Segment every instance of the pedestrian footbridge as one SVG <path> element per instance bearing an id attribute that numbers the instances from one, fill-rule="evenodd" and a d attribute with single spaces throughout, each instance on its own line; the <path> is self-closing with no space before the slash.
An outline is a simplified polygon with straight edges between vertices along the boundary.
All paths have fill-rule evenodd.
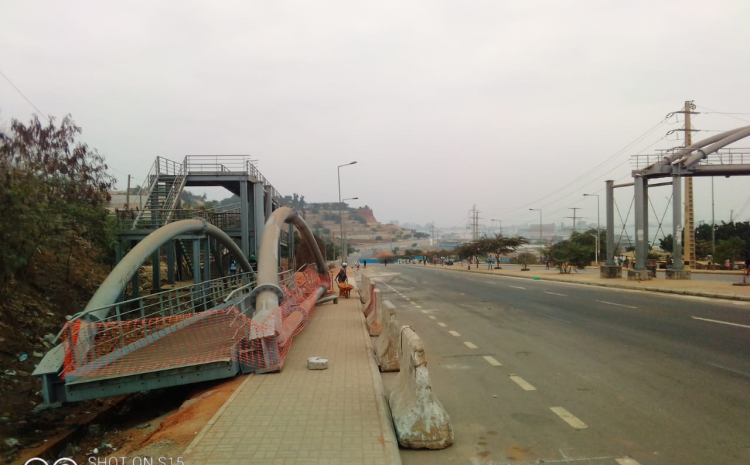
<path id="1" fill-rule="evenodd" d="M 259 253 L 257 274 L 233 241 L 204 220 L 186 220 L 170 223 L 154 231 L 128 253 L 102 284 L 84 310 L 72 316 L 58 335 L 59 344 L 47 354 L 34 372 L 42 381 L 45 402 L 76 401 L 231 377 L 241 373 L 278 371 L 282 369 L 293 338 L 307 323 L 314 308 L 331 290 L 331 280 L 322 256 L 305 222 L 287 206 L 273 211 L 266 224 Z M 225 276 L 122 301 L 122 292 L 146 259 L 165 243 L 184 234 L 206 234 L 223 243 L 237 260 L 242 272 L 235 276 Z M 279 273 L 278 253 L 280 233 L 286 224 L 293 224 L 313 250 L 315 263 Z"/>

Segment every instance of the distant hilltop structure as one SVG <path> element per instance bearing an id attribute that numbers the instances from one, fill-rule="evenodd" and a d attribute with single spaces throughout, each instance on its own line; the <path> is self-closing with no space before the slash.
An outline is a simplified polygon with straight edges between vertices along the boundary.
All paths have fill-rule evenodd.
<path id="1" fill-rule="evenodd" d="M 355 210 L 355 213 L 364 219 L 368 225 L 377 224 L 379 223 L 374 216 L 373 211 L 369 207 L 365 206 L 366 207 L 361 207 Z"/>

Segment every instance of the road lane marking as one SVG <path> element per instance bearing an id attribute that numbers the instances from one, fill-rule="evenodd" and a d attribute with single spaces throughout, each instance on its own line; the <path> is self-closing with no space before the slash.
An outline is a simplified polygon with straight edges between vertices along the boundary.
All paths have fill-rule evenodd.
<path id="1" fill-rule="evenodd" d="M 404 300 L 411 301 L 411 299 L 407 297 L 403 297 L 406 299 Z"/>
<path id="2" fill-rule="evenodd" d="M 496 360 L 496 359 L 491 356 L 483 356 L 483 360 L 484 358 L 490 365 L 495 366 L 502 366 L 502 364 Z"/>
<path id="3" fill-rule="evenodd" d="M 570 322 L 571 321 L 560 318 L 546 314 L 542 313 L 539 313 L 543 316 L 560 321 L 570 324 Z"/>
<path id="4" fill-rule="evenodd" d="M 438 325 L 442 327 L 447 327 L 447 325 L 445 323 L 441 322 L 437 322 Z"/>
<path id="5" fill-rule="evenodd" d="M 513 285 L 509 286 L 509 287 L 514 288 L 525 290 L 526 289 L 525 287 L 517 286 L 511 286 Z"/>
<path id="6" fill-rule="evenodd" d="M 615 458 L 616 462 L 620 465 L 641 465 L 637 461 L 633 459 L 628 457 L 623 457 L 625 458 Z"/>
<path id="7" fill-rule="evenodd" d="M 435 316 L 429 315 L 428 317 L 433 320 L 437 319 L 436 318 Z"/>
<path id="8" fill-rule="evenodd" d="M 716 323 L 734 326 L 746 328 L 750 328 L 750 325 L 746 325 L 735 323 L 716 320 L 692 316 L 693 319 L 699 320 Z"/>
<path id="9" fill-rule="evenodd" d="M 577 429 L 584 429 L 589 427 L 579 419 L 573 415 L 563 407 L 551 407 L 550 409 L 556 414 L 563 420 L 571 426 Z"/>
<path id="10" fill-rule="evenodd" d="M 598 302 L 610 305 L 628 308 L 635 309 L 638 307 L 626 305 L 610 302 L 606 301 L 596 300 Z"/>
<path id="11" fill-rule="evenodd" d="M 421 309 L 422 307 L 414 303 L 412 304 L 416 307 L 414 308 Z"/>
<path id="12" fill-rule="evenodd" d="M 473 349 L 478 349 L 478 346 L 470 342 L 466 341 L 464 341 L 464 343 L 468 348 Z"/>
<path id="13" fill-rule="evenodd" d="M 428 313 L 428 310 L 421 310 L 421 313 L 426 314 Z"/>
<path id="14" fill-rule="evenodd" d="M 566 294 L 556 293 L 554 292 L 544 291 L 544 293 L 552 295 L 561 296 L 567 296 Z"/>
<path id="15" fill-rule="evenodd" d="M 450 334 L 456 337 L 460 337 L 460 334 L 457 332 L 452 330 L 448 332 L 450 333 L 448 334 Z"/>
<path id="16" fill-rule="evenodd" d="M 725 370 L 737 374 L 750 378 L 750 374 L 720 365 L 709 362 L 703 362 L 708 365 Z"/>
<path id="17" fill-rule="evenodd" d="M 523 389 L 527 391 L 532 391 L 537 389 L 532 385 L 517 375 L 512 374 L 508 376 L 517 384 Z"/>

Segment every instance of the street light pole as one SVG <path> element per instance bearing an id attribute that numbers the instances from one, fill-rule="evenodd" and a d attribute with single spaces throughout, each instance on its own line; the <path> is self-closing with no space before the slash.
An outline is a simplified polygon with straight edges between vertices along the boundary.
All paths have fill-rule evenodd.
<path id="1" fill-rule="evenodd" d="M 490 220 L 493 222 L 498 222 L 499 224 L 500 235 L 502 235 L 502 224 L 501 220 L 493 219 Z"/>
<path id="2" fill-rule="evenodd" d="M 352 165 L 357 163 L 357 160 L 349 163 L 341 165 L 338 165 L 337 172 L 338 170 L 338 195 L 339 201 L 340 219 L 341 233 L 340 240 L 341 238 L 342 256 L 342 262 L 344 261 L 343 240 L 344 233 L 343 222 L 341 191 L 340 172 L 340 168 L 346 166 Z"/>
<path id="3" fill-rule="evenodd" d="M 345 230 L 343 227 L 342 230 L 344 233 L 342 239 L 343 244 L 342 253 L 342 262 L 346 262 L 348 257 L 348 248 L 346 242 L 346 237 Z M 348 200 L 355 200 L 359 198 L 357 197 L 352 197 L 354 198 L 349 198 L 343 199 L 343 203 L 344 202 Z"/>
<path id="4" fill-rule="evenodd" d="M 600 254 L 600 237 L 599 239 L 600 233 L 600 218 L 599 214 L 600 210 L 599 205 L 599 194 L 583 194 L 584 197 L 592 196 L 597 198 L 597 238 L 596 245 L 597 243 L 596 250 L 596 259 L 597 267 L 599 264 L 598 257 Z"/>
<path id="5" fill-rule="evenodd" d="M 596 243 L 595 249 L 596 257 L 595 259 L 598 265 L 598 254 L 600 239 L 598 232 L 597 233 L 597 234 L 588 233 L 591 235 L 595 237 L 595 245 Z"/>
<path id="6" fill-rule="evenodd" d="M 540 254 L 540 262 L 542 259 L 542 209 L 539 209 L 531 208 L 528 210 L 533 211 L 539 211 L 540 217 L 539 230 L 539 234 Z"/>

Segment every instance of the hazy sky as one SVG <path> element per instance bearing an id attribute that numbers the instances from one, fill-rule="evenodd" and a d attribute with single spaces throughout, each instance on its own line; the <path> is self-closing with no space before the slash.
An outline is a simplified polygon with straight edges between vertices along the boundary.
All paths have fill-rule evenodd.
<path id="1" fill-rule="evenodd" d="M 596 198 L 583 198 L 582 193 L 603 193 L 604 179 L 630 180 L 629 155 L 682 145 L 682 136 L 664 134 L 682 126 L 682 117 L 665 120 L 665 115 L 693 99 L 702 113 L 694 117 L 695 140 L 750 123 L 750 26 L 750 3 L 746 0 L 516 1 L 385 1 L 134 1 L 125 2 L 35 1 L 0 3 L 0 70 L 45 114 L 60 118 L 69 112 L 83 129 L 83 139 L 104 154 L 123 188 L 126 173 L 142 180 L 157 155 L 179 161 L 187 154 L 248 154 L 258 159 L 261 171 L 283 195 L 299 192 L 309 201 L 337 200 L 337 165 L 356 160 L 359 164 L 342 169 L 342 196 L 360 198 L 352 203 L 372 206 L 379 221 L 434 222 L 439 226 L 463 226 L 474 203 L 480 211 L 481 223 L 500 218 L 504 224 L 538 222 L 538 212 L 527 209 L 542 207 L 545 223 L 571 215 L 570 207 L 581 207 L 577 214 L 596 222 Z M 750 178 L 716 178 L 716 219 L 729 221 L 730 210 L 750 220 Z M 36 110 L 0 75 L 0 124 L 12 118 L 27 120 Z M 710 220 L 710 179 L 696 180 L 696 220 Z M 660 217 L 670 194 L 668 187 L 650 192 Z M 633 196 L 631 188 L 616 194 L 623 217 Z M 641 141 L 624 149 L 654 127 Z"/>

